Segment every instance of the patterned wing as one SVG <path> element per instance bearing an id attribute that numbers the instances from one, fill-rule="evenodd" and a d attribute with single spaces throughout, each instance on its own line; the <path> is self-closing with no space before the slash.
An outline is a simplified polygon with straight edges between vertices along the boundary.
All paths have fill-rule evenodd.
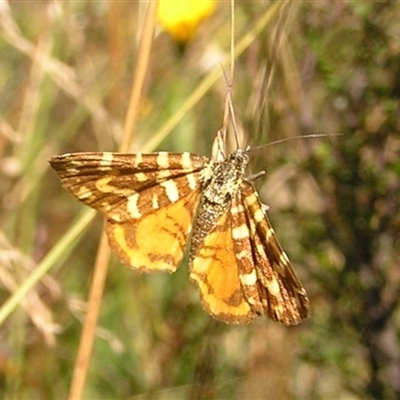
<path id="1" fill-rule="evenodd" d="M 258 316 L 257 309 L 253 309 L 245 297 L 239 278 L 240 272 L 240 266 L 235 255 L 235 248 L 234 239 L 232 236 L 232 213 L 228 210 L 219 220 L 214 230 L 207 235 L 204 240 L 196 249 L 194 256 L 191 261 L 190 272 L 190 277 L 198 285 L 203 305 L 206 311 L 210 313 L 216 319 L 226 323 L 247 323 Z"/>
<path id="2" fill-rule="evenodd" d="M 171 153 L 162 152 L 146 154 L 97 153 L 75 153 L 53 157 L 49 162 L 60 177 L 64 188 L 84 203 L 102 212 L 107 220 L 106 228 L 111 248 L 124 263 L 141 271 L 151 271 L 166 270 L 172 272 L 176 269 L 183 256 L 188 234 L 190 233 L 194 216 L 200 195 L 201 171 L 207 162 L 207 158 L 187 153 Z"/>
<path id="3" fill-rule="evenodd" d="M 242 243 L 236 239 L 236 253 L 241 265 L 238 269 L 247 273 L 246 278 L 241 275 L 241 281 L 244 287 L 249 282 L 248 293 L 254 289 L 254 270 L 249 274 L 249 264 L 253 261 L 255 268 L 259 298 L 250 297 L 248 301 L 258 304 L 260 298 L 261 300 L 263 312 L 276 321 L 289 325 L 296 325 L 303 319 L 309 316 L 309 301 L 305 291 L 292 268 L 290 261 L 278 242 L 272 227 L 255 190 L 250 183 L 243 181 L 241 185 L 241 194 L 244 213 L 239 213 L 241 220 L 236 223 L 243 231 L 250 230 L 250 240 Z M 252 246 L 252 254 L 241 258 L 240 247 Z M 236 237 L 247 235 L 237 233 Z"/>

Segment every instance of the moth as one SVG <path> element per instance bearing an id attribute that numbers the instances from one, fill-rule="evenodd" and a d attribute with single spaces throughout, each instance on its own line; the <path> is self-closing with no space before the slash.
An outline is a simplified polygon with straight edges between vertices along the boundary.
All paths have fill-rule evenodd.
<path id="1" fill-rule="evenodd" d="M 186 152 L 182 153 L 162 152 L 129 154 L 106 152 L 71 153 L 53 157 L 49 162 L 60 178 L 63 187 L 80 201 L 102 213 L 106 219 L 106 230 L 110 246 L 120 260 L 128 266 L 141 272 L 167 271 L 174 272 L 182 260 L 188 241 L 190 245 L 189 261 L 190 277 L 198 286 L 204 309 L 216 319 L 226 323 L 245 324 L 262 315 L 287 325 L 296 325 L 309 315 L 309 301 L 305 290 L 299 281 L 286 254 L 279 244 L 266 212 L 268 208 L 262 204 L 251 180 L 245 178 L 245 170 L 249 160 L 248 150 L 237 149 L 228 155 L 223 147 L 221 137 L 216 137 L 211 158 Z"/>

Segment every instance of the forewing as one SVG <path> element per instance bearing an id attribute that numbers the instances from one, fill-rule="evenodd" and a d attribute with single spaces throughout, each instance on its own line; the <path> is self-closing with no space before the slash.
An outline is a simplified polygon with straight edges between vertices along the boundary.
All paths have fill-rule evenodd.
<path id="1" fill-rule="evenodd" d="M 245 298 L 239 278 L 239 267 L 235 253 L 234 242 L 232 236 L 232 215 L 229 209 L 219 220 L 214 230 L 205 237 L 204 241 L 196 250 L 196 254 L 193 255 L 190 268 L 190 277 L 198 285 L 203 305 L 206 311 L 208 312 L 215 318 L 226 323 L 248 323 L 258 315 L 254 312 Z"/>
<path id="2" fill-rule="evenodd" d="M 60 177 L 64 188 L 84 203 L 102 212 L 107 219 L 107 232 L 110 245 L 120 259 L 129 266 L 144 271 L 163 270 L 174 271 L 182 258 L 187 238 L 191 228 L 200 193 L 200 173 L 208 159 L 187 153 L 180 154 L 160 152 L 147 154 L 95 153 L 76 153 L 57 156 L 50 160 L 51 165 Z"/>
<path id="3" fill-rule="evenodd" d="M 151 202 L 160 201 L 162 206 L 166 203 L 178 200 L 176 187 L 178 182 L 186 182 L 180 189 L 183 197 L 189 191 L 197 189 L 199 185 L 198 176 L 207 161 L 205 157 L 195 155 L 188 153 L 168 153 L 164 152 L 143 154 L 129 154 L 105 152 L 85 152 L 81 153 L 71 153 L 53 157 L 50 161 L 52 167 L 60 177 L 63 187 L 81 201 L 103 213 L 108 219 L 112 219 L 118 222 L 130 219 L 136 208 L 140 208 L 140 215 L 152 212 L 153 207 L 147 207 Z"/>
<path id="4" fill-rule="evenodd" d="M 250 222 L 243 203 L 242 193 L 238 191 L 232 202 L 232 206 L 230 211 L 232 216 L 232 224 L 231 233 L 233 241 L 233 248 L 238 268 L 238 274 L 240 283 L 244 297 L 255 314 L 260 315 L 264 313 L 257 271 L 255 266 L 257 261 L 256 255 L 253 246 L 253 242 L 251 237 L 252 233 L 250 227 Z"/>
<path id="5" fill-rule="evenodd" d="M 251 243 L 253 250 L 260 294 L 261 299 L 265 313 L 272 319 L 288 325 L 295 325 L 305 318 L 309 316 L 309 301 L 305 290 L 302 286 L 297 277 L 286 254 L 281 247 L 276 237 L 275 233 L 263 208 L 256 192 L 251 184 L 244 181 L 241 186 L 241 193 L 243 200 L 243 205 L 250 230 Z"/>

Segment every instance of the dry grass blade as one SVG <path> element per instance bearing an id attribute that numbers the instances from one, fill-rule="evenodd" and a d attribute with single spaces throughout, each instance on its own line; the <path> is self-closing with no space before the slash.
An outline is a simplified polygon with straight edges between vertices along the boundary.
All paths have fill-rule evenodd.
<path id="1" fill-rule="evenodd" d="M 30 258 L 23 254 L 16 248 L 12 246 L 2 232 L 0 232 L 0 286 L 5 288 L 15 296 L 11 298 L 19 299 L 22 305 L 32 322 L 43 335 L 48 345 L 53 346 L 55 343 L 55 334 L 60 331 L 60 326 L 54 322 L 52 313 L 40 297 L 38 288 L 25 292 L 21 291 L 21 282 L 26 282 L 26 276 L 37 267 Z M 45 280 L 41 274 L 40 279 L 47 289 L 56 294 L 60 290 L 58 283 L 49 277 Z M 6 308 L 3 306 L 0 313 Z"/>
<path id="2" fill-rule="evenodd" d="M 105 231 L 103 231 L 101 238 L 94 268 L 94 274 L 89 297 L 88 310 L 84 325 L 78 353 L 75 365 L 69 397 L 71 400 L 80 399 L 82 395 L 89 365 L 101 302 L 105 282 L 108 268 L 110 252 Z M 149 4 L 146 14 L 139 48 L 138 57 L 127 116 L 125 124 L 124 135 L 120 148 L 121 152 L 128 151 L 134 131 L 137 118 L 137 112 L 149 60 L 154 32 L 158 1 L 152 1 Z"/>
<path id="3" fill-rule="evenodd" d="M 77 221 L 59 241 L 47 255 L 36 266 L 34 270 L 15 291 L 0 308 L 0 325 L 4 322 L 7 317 L 11 314 L 20 303 L 23 303 L 25 297 L 29 292 L 38 282 L 42 280 L 46 273 L 54 266 L 61 255 L 65 255 L 65 249 L 71 249 L 72 245 L 88 226 L 93 219 L 96 213 L 92 210 L 86 210 L 83 216 L 79 217 Z"/>

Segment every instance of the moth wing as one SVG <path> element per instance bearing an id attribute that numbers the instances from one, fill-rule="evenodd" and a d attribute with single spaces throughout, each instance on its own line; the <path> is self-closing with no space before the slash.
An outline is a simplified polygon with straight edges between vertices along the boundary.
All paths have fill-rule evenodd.
<path id="1" fill-rule="evenodd" d="M 150 271 L 161 270 L 174 271 L 182 258 L 188 234 L 191 230 L 195 211 L 199 200 L 201 172 L 207 161 L 205 157 L 184 153 L 168 153 L 130 154 L 90 152 L 86 153 L 74 153 L 53 157 L 49 162 L 60 177 L 63 187 L 82 202 L 100 211 L 107 219 L 106 229 L 111 247 L 120 259 L 126 264 L 141 271 Z"/>
<path id="2" fill-rule="evenodd" d="M 199 244 L 191 259 L 190 272 L 190 277 L 198 286 L 204 309 L 208 312 L 215 318 L 226 323 L 234 323 L 238 324 L 247 323 L 259 315 L 252 308 L 246 299 L 243 291 L 239 277 L 240 266 L 235 255 L 235 247 L 234 240 L 232 236 L 232 226 L 233 222 L 231 209 L 221 216 L 214 229 L 204 239 L 203 243 Z"/>
<path id="3" fill-rule="evenodd" d="M 271 319 L 278 321 L 287 325 L 295 325 L 305 318 L 309 316 L 309 301 L 305 290 L 302 286 L 296 275 L 286 254 L 283 250 L 278 241 L 265 211 L 254 188 L 250 183 L 243 181 L 241 187 L 241 193 L 243 197 L 243 203 L 250 229 L 251 237 L 252 252 L 257 274 L 259 291 L 264 311 Z"/>
<path id="4" fill-rule="evenodd" d="M 185 183 L 180 189 L 183 196 L 192 190 L 198 189 L 200 183 L 198 179 L 200 172 L 207 162 L 208 158 L 188 153 L 168 153 L 164 152 L 143 154 L 129 154 L 105 152 L 85 152 L 81 153 L 70 153 L 54 157 L 50 160 L 50 164 L 60 178 L 63 187 L 82 202 L 101 212 L 109 219 L 113 219 L 118 222 L 130 219 L 132 212 L 129 211 L 129 206 L 133 209 L 139 207 L 141 215 L 152 212 L 152 207 L 147 207 L 151 202 L 155 202 L 157 196 L 161 207 L 166 203 L 178 200 L 174 183 L 168 183 L 183 177 L 180 181 Z M 170 199 L 162 195 L 170 193 Z"/>

